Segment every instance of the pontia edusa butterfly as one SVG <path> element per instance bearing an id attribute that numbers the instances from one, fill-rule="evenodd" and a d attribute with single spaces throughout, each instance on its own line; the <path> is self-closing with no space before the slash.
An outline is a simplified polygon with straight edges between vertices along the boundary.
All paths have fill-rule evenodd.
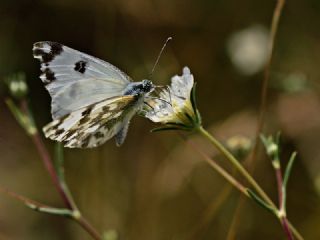
<path id="1" fill-rule="evenodd" d="M 150 80 L 144 80 L 140 82 L 132 82 L 130 77 L 114 66 L 109 63 L 99 59 L 70 48 L 58 43 L 47 41 L 38 42 L 33 45 L 33 56 L 41 61 L 41 72 L 40 79 L 42 80 L 52 99 L 51 110 L 53 121 L 45 126 L 43 130 L 46 137 L 56 141 L 63 142 L 65 147 L 76 148 L 89 148 L 99 146 L 115 135 L 116 144 L 119 146 L 124 142 L 131 118 L 138 112 L 143 110 L 144 101 L 153 90 L 154 86 Z"/>

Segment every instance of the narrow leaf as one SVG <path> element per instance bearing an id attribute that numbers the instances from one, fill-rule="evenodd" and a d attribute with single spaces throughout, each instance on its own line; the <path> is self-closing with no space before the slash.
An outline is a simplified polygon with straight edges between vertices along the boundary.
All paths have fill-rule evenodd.
<path id="1" fill-rule="evenodd" d="M 197 125 L 201 125 L 201 121 L 202 123 L 200 112 L 198 111 L 196 99 L 196 82 L 195 82 L 191 91 L 191 95 L 190 97 L 193 110 L 195 113 L 196 117 L 196 121 Z"/>
<path id="2" fill-rule="evenodd" d="M 271 206 L 269 205 L 257 195 L 250 189 L 248 187 L 247 192 L 252 199 L 259 205 L 269 211 L 274 214 L 276 214 L 276 210 Z"/>
<path id="3" fill-rule="evenodd" d="M 43 204 L 35 201 L 26 197 L 9 190 L 5 188 L 0 187 L 0 192 L 5 194 L 10 197 L 19 201 L 25 205 L 27 207 L 33 210 L 46 213 L 58 215 L 68 216 L 72 216 L 72 211 L 71 211 L 68 209 L 60 208 L 56 208 L 49 206 Z"/>
<path id="4" fill-rule="evenodd" d="M 191 93 L 190 99 L 191 99 L 192 108 L 195 110 L 197 109 L 196 96 L 196 82 L 195 82 L 192 88 Z"/>
<path id="5" fill-rule="evenodd" d="M 36 205 L 31 204 L 27 204 L 28 207 L 34 210 L 39 212 L 62 216 L 71 217 L 73 216 L 73 212 L 71 210 L 62 208 L 43 207 L 40 207 Z"/>
<path id="6" fill-rule="evenodd" d="M 172 126 L 169 126 L 165 127 L 161 127 L 152 129 L 151 132 L 157 132 L 171 130 L 184 130 L 183 128 L 179 127 Z"/>
<path id="7" fill-rule="evenodd" d="M 290 157 L 289 161 L 286 167 L 284 175 L 283 184 L 284 188 L 286 189 L 289 177 L 291 173 L 292 167 L 297 154 L 297 152 L 293 152 Z"/>
<path id="8" fill-rule="evenodd" d="M 165 124 L 168 126 L 175 126 L 185 128 L 186 126 L 186 125 L 182 123 L 169 122 Z"/>
<path id="9" fill-rule="evenodd" d="M 194 120 L 188 113 L 184 113 L 184 114 L 188 119 L 192 126 L 193 124 L 194 126 Z"/>

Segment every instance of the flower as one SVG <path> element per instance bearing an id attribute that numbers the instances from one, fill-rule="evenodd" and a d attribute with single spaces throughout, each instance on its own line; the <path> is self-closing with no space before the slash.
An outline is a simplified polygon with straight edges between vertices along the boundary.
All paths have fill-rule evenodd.
<path id="1" fill-rule="evenodd" d="M 195 127 L 200 125 L 200 116 L 196 108 L 194 93 L 194 79 L 188 67 L 184 67 L 182 76 L 176 75 L 171 78 L 171 85 L 166 87 L 157 87 L 160 91 L 156 97 L 152 97 L 148 104 L 150 109 L 146 110 L 145 116 L 154 122 L 166 124 L 165 128 L 154 129 L 156 130 L 175 129 L 191 130 Z"/>

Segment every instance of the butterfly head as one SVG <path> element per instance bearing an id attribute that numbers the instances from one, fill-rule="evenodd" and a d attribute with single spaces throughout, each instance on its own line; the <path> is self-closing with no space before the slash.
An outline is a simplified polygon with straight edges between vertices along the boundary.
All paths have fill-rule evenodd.
<path id="1" fill-rule="evenodd" d="M 153 83 L 149 80 L 145 80 L 147 79 L 143 80 L 141 84 L 142 90 L 142 91 L 146 93 L 151 92 L 154 88 L 154 87 Z"/>

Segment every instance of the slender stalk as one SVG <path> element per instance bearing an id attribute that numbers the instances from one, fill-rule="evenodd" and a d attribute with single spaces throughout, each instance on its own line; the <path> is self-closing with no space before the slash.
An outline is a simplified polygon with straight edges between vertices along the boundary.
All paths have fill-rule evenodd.
<path id="1" fill-rule="evenodd" d="M 62 149 L 58 149 L 57 164 L 57 171 L 55 167 L 48 151 L 45 146 L 37 130 L 31 136 L 33 142 L 36 147 L 45 167 L 51 178 L 67 209 L 71 211 L 70 217 L 75 221 L 96 240 L 102 240 L 102 238 L 99 234 L 93 227 L 82 215 L 77 206 L 65 181 L 64 177 L 63 158 L 63 154 Z M 26 100 L 22 100 L 20 107 L 22 112 L 29 117 L 30 121 L 33 122 L 33 119 L 29 110 Z M 53 211 L 59 212 L 60 209 L 56 209 L 49 207 L 49 211 L 43 211 L 49 213 L 53 209 Z M 35 208 L 34 210 L 39 210 L 39 208 Z"/>
<path id="2" fill-rule="evenodd" d="M 278 211 L 275 205 L 259 185 L 248 172 L 238 161 L 222 144 L 209 133 L 201 126 L 196 130 L 203 136 L 216 148 L 218 149 L 220 153 L 226 157 L 229 161 L 252 186 L 267 204 L 278 212 Z M 287 225 L 289 229 L 290 228 L 295 237 L 300 240 L 303 240 L 303 238 L 300 234 L 288 220 L 286 224 Z M 281 224 L 282 224 L 282 219 L 278 217 L 278 218 Z M 246 196 L 248 196 L 248 193 L 246 193 Z M 232 176 L 231 177 L 234 179 Z M 236 180 L 235 181 L 238 183 Z"/>
<path id="3" fill-rule="evenodd" d="M 239 182 L 234 178 L 227 172 L 217 163 L 207 155 L 197 148 L 195 144 L 189 140 L 189 141 L 184 138 L 183 138 L 189 146 L 190 146 L 201 155 L 206 162 L 214 169 L 223 177 L 232 185 L 242 193 L 248 197 L 250 197 L 247 191 L 247 188 L 245 187 Z"/>
<path id="4" fill-rule="evenodd" d="M 31 136 L 32 140 L 41 158 L 43 163 L 53 182 L 65 205 L 68 209 L 73 209 L 71 203 L 70 198 L 65 192 L 61 184 L 60 183 L 57 173 L 52 163 L 50 156 L 41 139 L 38 133 L 35 134 Z"/>
<path id="5" fill-rule="evenodd" d="M 64 160 L 63 147 L 61 143 L 57 143 L 56 146 L 56 155 L 55 160 L 56 164 L 57 176 L 59 180 L 59 184 L 67 198 L 72 210 L 79 211 L 79 210 L 75 202 L 67 184 L 65 181 L 64 170 Z"/>
<path id="6" fill-rule="evenodd" d="M 21 202 L 26 206 L 32 209 L 39 212 L 51 214 L 58 215 L 70 218 L 77 222 L 77 223 L 91 235 L 93 239 L 98 240 L 103 240 L 97 232 L 84 217 L 81 216 L 80 212 L 76 210 L 72 210 L 64 208 L 55 208 L 35 201 L 24 196 L 20 195 L 5 188 L 1 187 L 0 188 L 0 192 L 5 194 L 10 197 L 15 199 Z"/>
<path id="7" fill-rule="evenodd" d="M 276 168 L 275 171 L 277 183 L 278 195 L 279 209 L 283 209 L 283 198 L 282 179 L 281 169 L 280 168 Z"/>
<path id="8" fill-rule="evenodd" d="M 49 154 L 43 143 L 40 138 L 39 134 L 34 134 L 32 138 L 45 165 L 47 170 L 51 177 L 67 208 L 71 210 L 72 212 L 72 219 L 76 221 L 81 227 L 91 235 L 93 239 L 97 240 L 101 240 L 102 239 L 98 233 L 88 221 L 83 217 L 75 203 L 67 185 L 64 180 L 64 178 L 63 177 L 61 181 L 58 177 L 57 171 L 55 169 L 53 165 Z"/>
<path id="9" fill-rule="evenodd" d="M 285 4 L 285 0 L 278 0 L 273 14 L 270 30 L 270 34 L 268 42 L 268 56 L 264 71 L 264 76 L 262 84 L 262 88 L 259 111 L 258 124 L 256 132 L 256 139 L 255 144 L 251 158 L 249 158 L 249 162 L 251 162 L 255 159 L 257 154 L 260 141 L 259 140 L 259 136 L 263 129 L 266 109 L 268 92 L 268 88 L 270 76 L 270 70 L 274 51 L 274 45 L 277 32 L 279 24 L 280 17 L 282 13 L 283 8 Z"/>
<path id="10" fill-rule="evenodd" d="M 84 217 L 80 216 L 80 218 L 74 220 L 78 223 L 78 224 L 90 234 L 93 239 L 98 240 L 102 240 L 102 237 L 100 235 Z"/>
<path id="11" fill-rule="evenodd" d="M 304 240 L 303 236 L 302 236 L 292 224 L 288 219 L 287 225 L 288 223 L 288 226 L 291 230 L 294 236 L 299 240 Z"/>
<path id="12" fill-rule="evenodd" d="M 279 164 L 276 166 L 274 165 L 275 172 L 276 176 L 278 192 L 279 210 L 279 218 L 285 233 L 286 233 L 287 237 L 288 240 L 293 240 L 294 238 L 289 226 L 288 225 L 288 221 L 286 216 L 286 212 L 284 198 L 284 192 L 285 190 L 283 186 L 283 178 L 282 176 L 280 164 Z"/>
<path id="13" fill-rule="evenodd" d="M 270 29 L 270 33 L 268 43 L 268 55 L 267 62 L 264 69 L 264 76 L 262 84 L 262 88 L 260 101 L 259 114 L 257 122 L 256 139 L 254 147 L 252 152 L 249 156 L 245 162 L 245 164 L 248 168 L 249 172 L 253 173 L 255 166 L 254 161 L 257 157 L 259 150 L 260 143 L 259 136 L 263 129 L 266 109 L 268 92 L 268 88 L 270 76 L 270 71 L 273 55 L 276 36 L 278 30 L 279 22 L 285 2 L 285 0 L 278 0 L 274 10 Z M 229 232 L 230 237 L 235 231 L 237 224 L 240 220 L 241 207 L 243 204 L 243 199 L 241 196 L 235 213 Z M 296 236 L 300 235 L 297 231 L 295 234 Z M 302 239 L 301 235 L 298 239 Z"/>
<path id="14" fill-rule="evenodd" d="M 275 207 L 272 201 L 253 178 L 247 171 L 231 153 L 216 139 L 210 134 L 201 126 L 198 128 L 198 132 L 203 136 L 216 148 L 220 151 L 220 153 L 226 157 L 229 161 L 241 174 L 253 187 L 266 202 L 271 206 Z"/>
<path id="15" fill-rule="evenodd" d="M 285 233 L 286 233 L 288 240 L 294 240 L 293 234 L 288 223 L 288 221 L 286 217 L 284 216 L 285 217 L 281 217 L 281 222 Z"/>

